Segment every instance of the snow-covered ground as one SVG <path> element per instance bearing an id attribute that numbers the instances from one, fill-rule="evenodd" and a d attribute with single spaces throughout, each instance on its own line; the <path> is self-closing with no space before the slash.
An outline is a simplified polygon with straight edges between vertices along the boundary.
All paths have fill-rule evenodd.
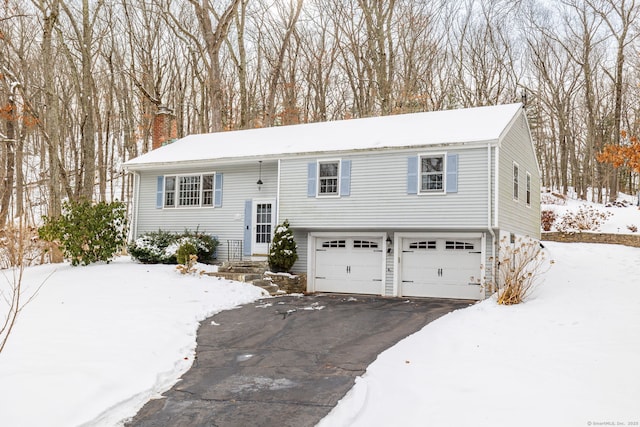
<path id="1" fill-rule="evenodd" d="M 446 315 L 381 354 L 319 426 L 505 426 L 585 426 L 608 422 L 612 425 L 640 425 L 640 285 L 640 249 L 611 245 L 547 243 L 549 254 L 556 262 L 527 302 L 516 306 L 500 306 L 492 299 Z"/>
<path id="2" fill-rule="evenodd" d="M 332 412 L 320 423 L 319 427 L 360 426 L 521 426 L 588 426 L 595 425 L 640 426 L 640 249 L 614 245 L 557 243 L 545 242 L 549 257 L 555 261 L 526 303 L 515 306 L 498 306 L 493 298 L 444 316 L 381 354 Z M 630 232 L 626 226 L 630 224 L 640 225 L 640 212 L 636 206 L 606 208 L 594 205 L 597 209 L 611 212 L 612 216 L 600 227 L 603 232 Z M 560 216 L 565 212 L 577 209 L 586 202 L 568 200 L 564 206 L 552 206 Z"/>
<path id="3" fill-rule="evenodd" d="M 640 425 L 640 249 L 611 245 L 546 243 L 550 258 L 556 262 L 524 305 L 500 307 L 491 299 L 445 316 L 382 353 L 334 410 L 321 422 L 321 426 L 537 426 Z M 261 290 L 249 285 L 203 277 L 181 276 L 173 266 L 136 264 L 122 257 L 112 264 L 77 267 L 66 265 L 27 268 L 24 284 L 32 290 L 54 271 L 32 303 L 24 309 L 4 351 L 0 355 L 0 426 L 115 426 L 134 413 L 149 399 L 169 388 L 192 363 L 198 322 L 211 314 L 260 298 Z M 601 230 L 615 232 L 629 224 L 640 224 L 640 211 L 635 206 L 607 209 L 614 213 Z M 562 211 L 582 204 L 570 201 Z"/>
<path id="4" fill-rule="evenodd" d="M 191 366 L 196 345 L 195 338 L 199 321 L 218 312 L 252 301 L 262 296 L 262 290 L 251 285 L 205 277 L 184 276 L 175 271 L 175 266 L 137 264 L 126 258 L 121 258 L 110 264 L 73 267 L 67 264 L 26 268 L 23 285 L 29 293 L 53 272 L 36 297 L 23 310 L 4 350 L 0 355 L 0 427 L 31 427 L 114 426 L 134 414 L 146 401 L 171 387 L 182 374 Z M 0 284 L 6 284 L 5 278 L 0 274 Z M 11 273 L 4 271 L 8 279 Z"/>

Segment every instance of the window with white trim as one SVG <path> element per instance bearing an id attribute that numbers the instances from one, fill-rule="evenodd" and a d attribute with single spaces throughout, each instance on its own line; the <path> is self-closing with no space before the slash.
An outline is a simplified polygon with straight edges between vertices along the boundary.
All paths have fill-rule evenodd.
<path id="1" fill-rule="evenodd" d="M 527 206 L 531 206 L 531 175 L 527 171 L 526 176 L 526 204 Z"/>
<path id="2" fill-rule="evenodd" d="M 513 197 L 514 201 L 519 199 L 519 166 L 518 164 L 514 162 L 513 165 Z"/>
<path id="3" fill-rule="evenodd" d="M 440 155 L 426 155 L 420 157 L 420 193 L 431 193 L 444 192 L 445 166 L 445 154 Z"/>
<path id="4" fill-rule="evenodd" d="M 339 177 L 340 161 L 327 161 L 325 162 L 319 162 L 318 195 L 339 195 Z"/>
<path id="5" fill-rule="evenodd" d="M 208 174 L 197 174 L 183 175 L 165 176 L 164 195 L 164 208 L 185 207 L 210 207 L 214 206 L 214 190 L 215 174 L 212 173 Z"/>

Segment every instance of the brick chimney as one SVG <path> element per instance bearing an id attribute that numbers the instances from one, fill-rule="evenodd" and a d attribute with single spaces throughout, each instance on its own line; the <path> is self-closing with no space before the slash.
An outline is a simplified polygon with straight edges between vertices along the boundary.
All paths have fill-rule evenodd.
<path id="1" fill-rule="evenodd" d="M 170 142 L 177 137 L 177 127 L 176 118 L 172 111 L 168 108 L 166 106 L 160 105 L 154 117 L 152 133 L 152 149 L 154 150 Z"/>

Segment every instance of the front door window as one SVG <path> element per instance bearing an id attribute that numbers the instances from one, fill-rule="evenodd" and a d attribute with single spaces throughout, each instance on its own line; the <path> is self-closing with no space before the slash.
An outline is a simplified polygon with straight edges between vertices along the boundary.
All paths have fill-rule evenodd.
<path id="1" fill-rule="evenodd" d="M 271 242 L 272 222 L 272 203 L 258 203 L 256 206 L 256 229 L 255 242 L 259 244 L 268 244 Z"/>

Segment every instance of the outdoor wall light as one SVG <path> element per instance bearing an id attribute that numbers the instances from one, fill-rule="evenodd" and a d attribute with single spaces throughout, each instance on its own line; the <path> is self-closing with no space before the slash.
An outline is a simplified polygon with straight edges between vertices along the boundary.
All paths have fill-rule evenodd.
<path id="1" fill-rule="evenodd" d="M 257 182 L 256 183 L 258 187 L 259 192 L 260 191 L 263 184 L 263 182 L 261 178 L 261 173 L 262 161 L 259 161 L 259 178 Z"/>

